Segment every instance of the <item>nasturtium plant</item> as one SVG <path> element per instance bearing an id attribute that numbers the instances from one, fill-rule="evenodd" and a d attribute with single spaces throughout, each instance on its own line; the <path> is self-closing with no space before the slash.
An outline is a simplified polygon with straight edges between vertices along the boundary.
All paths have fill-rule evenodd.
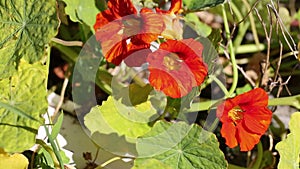
<path id="1" fill-rule="evenodd" d="M 143 163 L 145 161 L 153 158 L 158 160 L 167 165 L 171 168 L 192 168 L 196 169 L 203 168 L 218 168 L 222 169 L 227 167 L 227 163 L 225 159 L 224 155 L 219 148 L 219 144 L 214 134 L 206 131 L 196 124 L 189 125 L 183 122 L 179 122 L 173 123 L 162 121 L 157 121 L 153 127 L 150 132 L 138 138 L 137 143 L 138 159 L 139 163 Z"/>
<path id="2" fill-rule="evenodd" d="M 46 97 L 47 95 L 46 88 L 47 66 L 42 64 L 38 62 L 34 64 L 29 64 L 21 59 L 19 66 L 19 70 L 10 78 L 0 80 L 0 136 L 1 140 L 0 144 L 0 148 L 4 149 L 5 152 L 20 152 L 25 150 L 34 145 L 38 127 L 43 124 L 44 119 L 40 116 L 45 113 L 47 109 L 47 102 Z"/>
<path id="3" fill-rule="evenodd" d="M 291 119 L 289 123 L 289 127 L 291 132 L 287 137 L 286 139 L 278 143 L 275 147 L 279 152 L 280 156 L 280 160 L 278 166 L 279 169 L 287 169 L 285 168 L 294 169 L 299 169 L 300 157 L 300 112 L 295 112 L 297 113 L 292 114 Z"/>
<path id="4" fill-rule="evenodd" d="M 93 26 L 96 20 L 96 15 L 100 10 L 97 8 L 96 3 L 98 0 L 63 0 L 66 4 L 65 11 L 70 17 L 71 20 L 75 22 L 83 22 L 89 26 L 90 26 L 90 29 L 93 30 Z M 104 8 L 104 2 L 103 0 L 99 0 L 101 3 L 102 8 Z"/>
<path id="5" fill-rule="evenodd" d="M 200 4 L 198 0 L 183 0 L 183 2 L 187 7 L 187 9 L 193 11 L 200 10 L 206 7 L 213 7 L 224 2 L 224 0 L 205 0 L 201 1 L 201 2 Z"/>
<path id="6" fill-rule="evenodd" d="M 26 1 L 10 0 L 12 1 L 1 0 L 0 3 L 0 57 L 1 55 L 0 64 L 0 79 L 8 77 L 12 75 L 18 67 L 21 58 L 24 58 L 28 63 L 33 63 L 40 60 L 44 56 L 45 50 L 45 45 L 50 42 L 50 39 L 56 35 L 59 23 L 57 18 L 56 7 L 56 0 L 39 1 L 31 0 Z"/>
<path id="7" fill-rule="evenodd" d="M 130 169 L 159 169 L 157 168 L 162 169 L 172 169 L 171 167 L 158 160 L 153 158 L 150 158 L 146 160 L 140 160 L 138 159 L 134 161 L 134 166 Z"/>
<path id="8" fill-rule="evenodd" d="M 127 137 L 129 141 L 143 135 L 148 132 L 152 128 L 147 124 L 153 120 L 153 117 L 156 117 L 156 111 L 151 105 L 150 101 L 145 102 L 135 106 L 129 106 L 122 104 L 120 100 L 116 100 L 110 96 L 107 101 L 103 102 L 102 106 L 93 107 L 89 114 L 85 115 L 85 124 L 89 130 L 93 133 L 97 131 L 100 133 L 105 134 L 118 133 L 118 135 L 123 136 L 123 135 Z"/>

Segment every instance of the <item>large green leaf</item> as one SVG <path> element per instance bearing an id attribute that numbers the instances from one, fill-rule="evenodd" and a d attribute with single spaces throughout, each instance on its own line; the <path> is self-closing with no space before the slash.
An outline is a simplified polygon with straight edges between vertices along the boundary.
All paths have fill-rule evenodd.
<path id="1" fill-rule="evenodd" d="M 91 111 L 84 117 L 84 122 L 87 127 L 91 132 L 91 137 L 94 142 L 102 148 L 110 152 L 123 156 L 129 154 L 136 156 L 137 154 L 135 147 L 136 138 L 148 132 L 152 128 L 147 124 L 155 118 L 157 118 L 156 110 L 152 107 L 149 101 L 143 103 L 135 106 L 127 106 L 121 103 L 121 99 L 117 101 L 113 97 L 109 96 L 107 101 L 103 102 L 102 106 L 93 107 Z"/>
<path id="2" fill-rule="evenodd" d="M 42 119 L 41 114 L 44 114 L 46 112 L 47 104 L 46 95 L 47 97 L 46 86 L 45 82 L 47 75 L 47 66 L 40 64 L 42 63 L 29 64 L 22 60 L 19 66 L 19 71 L 10 78 L 4 79 L 0 81 L 0 101 L 1 105 L 7 105 L 5 106 L 0 106 L 0 137 L 1 139 L 0 144 L 0 148 L 2 148 L 7 152 L 20 152 L 29 148 L 35 143 L 35 136 L 37 132 L 38 127 L 42 124 Z"/>
<path id="3" fill-rule="evenodd" d="M 282 141 L 277 144 L 275 148 L 279 151 L 280 156 L 280 160 L 278 166 L 279 169 L 299 169 L 300 143 L 300 122 L 299 124 L 300 118 L 300 112 L 295 112 L 297 113 L 292 114 L 289 126 L 291 132 L 292 133 L 288 134 L 287 139 Z"/>
<path id="4" fill-rule="evenodd" d="M 174 169 L 220 169 L 228 167 L 224 156 L 219 147 L 219 143 L 214 134 L 204 130 L 196 124 L 190 126 L 183 122 L 174 123 L 170 123 L 162 121 L 158 121 L 153 127 L 151 131 L 137 140 L 137 149 L 139 157 L 138 161 L 139 160 L 143 161 L 153 158 L 158 160 Z"/>
<path id="5" fill-rule="evenodd" d="M 92 109 L 89 114 L 85 115 L 85 124 L 89 130 L 93 133 L 97 131 L 103 134 L 107 134 L 116 133 L 121 136 L 124 135 L 129 138 L 133 138 L 134 139 L 146 133 L 151 129 L 148 124 L 156 115 L 156 111 L 151 105 L 149 101 L 143 103 L 135 106 L 127 106 L 116 100 L 110 96 L 107 101 L 103 102 L 102 106 L 97 106 Z"/>
<path id="6" fill-rule="evenodd" d="M 183 2 L 187 7 L 188 10 L 197 11 L 195 10 L 200 10 L 207 7 L 213 7 L 224 2 L 224 0 L 200 0 L 202 1 L 196 0 L 183 0 Z"/>
<path id="7" fill-rule="evenodd" d="M 19 62 L 21 58 L 23 58 L 30 63 L 35 62 L 39 60 L 44 56 L 45 46 L 50 40 L 57 32 L 58 25 L 58 21 L 56 11 L 56 1 L 54 0 L 41 1 L 31 0 L 24 1 L 14 0 L 0 0 L 0 57 L 1 55 L 0 64 L 0 79 L 5 78 L 11 76 L 17 67 Z"/>
<path id="8" fill-rule="evenodd" d="M 90 26 L 91 30 L 93 30 L 93 25 L 95 24 L 96 20 L 96 16 L 99 12 L 100 11 L 96 6 L 96 2 L 94 1 L 98 1 L 98 0 L 63 0 L 66 4 L 65 12 L 69 15 L 71 20 L 75 22 L 83 22 Z M 104 0 L 99 0 L 99 1 L 100 5 L 103 6 L 104 6 Z"/>
<path id="9" fill-rule="evenodd" d="M 171 167 L 167 166 L 169 165 L 166 165 L 160 161 L 155 159 L 150 159 L 144 160 L 136 159 L 134 162 L 134 167 L 131 168 L 134 169 L 171 169 Z"/>

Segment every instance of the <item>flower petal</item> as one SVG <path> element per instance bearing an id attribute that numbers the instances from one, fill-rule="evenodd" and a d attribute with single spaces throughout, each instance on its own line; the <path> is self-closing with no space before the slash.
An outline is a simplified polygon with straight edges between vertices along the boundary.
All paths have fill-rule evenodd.
<path id="1" fill-rule="evenodd" d="M 233 148 L 237 146 L 238 144 L 236 137 L 236 132 L 237 132 L 236 128 L 232 122 L 228 121 L 228 122 L 223 123 L 221 130 L 221 134 L 224 139 L 225 137 L 226 143 L 226 145 L 231 148 Z"/>
<path id="2" fill-rule="evenodd" d="M 116 65 L 119 65 L 122 61 L 124 59 L 127 57 L 127 48 L 126 39 L 117 43 L 106 52 L 103 51 L 105 51 L 106 51 L 106 48 L 104 47 L 105 50 L 102 49 L 105 57 L 107 61 L 112 63 Z"/>
<path id="3" fill-rule="evenodd" d="M 182 0 L 172 0 L 171 2 L 171 6 L 169 10 L 165 11 L 167 10 L 162 10 L 158 8 L 156 8 L 156 12 L 159 13 L 161 13 L 168 14 L 166 13 L 171 14 L 175 14 L 179 13 L 180 10 L 182 6 Z"/>
<path id="4" fill-rule="evenodd" d="M 169 96 L 173 98 L 179 98 L 183 96 L 186 92 L 185 91 L 181 91 L 181 89 L 178 84 L 176 80 L 166 72 L 158 69 L 149 68 L 150 73 L 149 77 L 149 81 L 152 86 L 157 90 L 161 91 L 165 93 L 165 95 Z"/>
<path id="5" fill-rule="evenodd" d="M 143 43 L 149 43 L 157 39 L 160 34 L 162 33 L 165 28 L 166 27 L 164 22 L 163 21 L 163 17 L 159 14 L 153 13 L 153 11 L 152 10 L 148 10 L 148 8 L 143 8 L 141 11 L 140 15 L 141 17 L 141 25 L 142 27 L 139 33 L 137 34 L 136 35 L 137 38 L 143 41 L 145 42 Z"/>
<path id="6" fill-rule="evenodd" d="M 133 14 L 137 14 L 137 10 L 136 9 L 132 3 L 131 0 L 109 0 L 108 5 L 109 9 L 110 9 L 112 14 L 117 18 L 120 18 L 129 15 Z"/>
<path id="7" fill-rule="evenodd" d="M 261 88 L 257 88 L 252 90 L 251 90 L 245 93 L 239 95 L 234 98 L 234 102 L 235 102 L 243 109 L 247 109 L 247 107 L 266 107 L 268 104 L 268 96 L 266 92 Z"/>
<path id="8" fill-rule="evenodd" d="M 249 130 L 254 133 L 260 134 L 264 134 L 268 128 L 270 123 L 272 119 L 272 113 L 267 107 L 263 108 L 251 109 L 251 110 L 244 113 L 244 119 L 245 125 L 247 128 Z"/>
<path id="9" fill-rule="evenodd" d="M 171 13 L 177 14 L 180 10 L 182 6 L 182 0 L 172 0 L 171 2 L 171 6 L 169 10 Z"/>
<path id="10" fill-rule="evenodd" d="M 243 151 L 248 151 L 253 149 L 255 145 L 259 142 L 261 135 L 260 135 L 253 133 L 252 133 L 245 129 L 245 127 L 243 123 L 240 123 L 240 124 L 236 126 L 237 130 L 237 136 L 236 136 L 238 141 L 240 145 L 240 150 Z"/>
<path id="11" fill-rule="evenodd" d="M 139 42 L 135 42 L 135 44 L 131 42 L 130 42 L 127 47 L 128 51 L 126 59 L 123 61 L 125 62 L 127 66 L 134 67 L 138 67 L 145 63 L 146 63 L 146 59 L 148 55 L 149 54 L 151 53 L 150 46 L 150 44 L 146 44 L 142 42 L 138 43 Z"/>

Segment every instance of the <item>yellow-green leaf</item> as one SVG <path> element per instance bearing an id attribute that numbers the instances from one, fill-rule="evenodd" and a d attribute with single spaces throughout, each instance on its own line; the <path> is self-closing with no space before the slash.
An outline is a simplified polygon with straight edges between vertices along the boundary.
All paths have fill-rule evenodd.
<path id="1" fill-rule="evenodd" d="M 51 38 L 55 36 L 57 32 L 58 22 L 56 11 L 56 0 L 39 1 L 33 0 L 20 1 L 18 0 L 0 0 L 0 57 L 1 55 L 0 64 L 0 79 L 8 77 L 12 75 L 15 71 L 18 66 L 20 59 L 23 58 L 29 63 L 33 63 L 39 60 L 44 56 L 45 52 L 45 45 L 49 42 Z"/>
<path id="2" fill-rule="evenodd" d="M 300 112 L 295 112 L 297 113 L 292 114 L 291 119 L 289 123 L 289 127 L 291 132 L 287 137 L 286 139 L 278 143 L 275 148 L 279 151 L 280 156 L 280 160 L 278 166 L 279 169 L 299 169 L 299 165 L 300 147 Z"/>
<path id="3" fill-rule="evenodd" d="M 47 104 L 46 96 L 47 96 L 45 81 L 47 76 L 47 66 L 40 63 L 30 64 L 24 61 L 21 61 L 19 67 L 19 71 L 17 72 L 10 78 L 0 80 L 0 103 L 1 101 L 0 110 L 0 137 L 1 139 L 0 144 L 0 148 L 2 148 L 7 152 L 20 152 L 25 150 L 31 147 L 35 142 L 35 138 L 38 128 L 42 123 L 44 119 L 40 116 L 46 112 Z"/>

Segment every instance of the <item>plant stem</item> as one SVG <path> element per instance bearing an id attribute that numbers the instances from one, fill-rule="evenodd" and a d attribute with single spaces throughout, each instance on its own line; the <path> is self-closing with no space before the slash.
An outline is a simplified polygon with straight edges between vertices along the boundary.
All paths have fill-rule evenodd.
<path id="1" fill-rule="evenodd" d="M 123 159 L 120 157 L 115 157 L 105 162 L 96 168 L 97 169 L 101 169 L 107 165 L 117 160 Z"/>
<path id="2" fill-rule="evenodd" d="M 46 125 L 44 125 L 45 130 L 48 137 L 48 139 L 50 143 L 56 157 L 59 162 L 59 166 L 61 169 L 64 169 L 64 166 L 62 158 L 60 155 L 59 151 L 55 143 L 54 138 L 52 138 L 50 133 Z M 57 167 L 58 167 L 58 166 L 54 166 Z"/>
<path id="3" fill-rule="evenodd" d="M 227 39 L 228 39 L 229 50 L 230 56 L 231 61 L 233 69 L 233 82 L 231 87 L 229 91 L 227 96 L 225 97 L 230 97 L 234 92 L 237 86 L 238 80 L 238 71 L 235 58 L 235 55 L 231 38 L 231 36 L 229 28 L 228 21 L 224 4 L 222 4 L 222 8 L 224 23 L 225 30 Z"/>
<path id="4" fill-rule="evenodd" d="M 263 158 L 263 147 L 261 142 L 260 141 L 257 145 L 258 152 L 256 161 L 255 162 L 252 168 L 251 166 L 251 169 L 259 169 Z"/>
<path id="5" fill-rule="evenodd" d="M 211 75 L 210 78 L 217 83 L 217 84 L 221 89 L 224 93 L 226 97 L 227 96 L 229 95 L 229 94 L 227 89 L 221 81 L 213 75 Z"/>

